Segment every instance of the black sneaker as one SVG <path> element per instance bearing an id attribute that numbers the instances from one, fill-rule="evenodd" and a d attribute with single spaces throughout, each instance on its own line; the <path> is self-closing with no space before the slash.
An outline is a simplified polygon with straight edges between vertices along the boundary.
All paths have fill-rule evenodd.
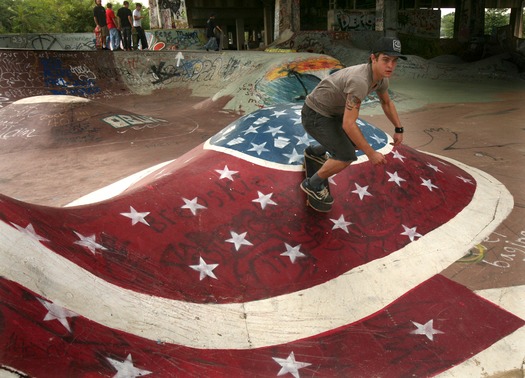
<path id="1" fill-rule="evenodd" d="M 320 202 L 331 205 L 332 203 L 333 205 L 334 200 L 329 191 L 327 187 L 323 187 L 322 189 L 318 190 L 314 189 L 309 183 L 309 179 L 305 179 L 301 184 L 300 186 L 303 191 L 309 195 L 313 197 Z"/>
<path id="2" fill-rule="evenodd" d="M 306 158 L 312 160 L 321 165 L 322 165 L 328 160 L 326 154 L 326 152 L 324 155 L 320 156 L 315 154 L 311 146 L 309 146 L 304 150 L 304 154 Z"/>

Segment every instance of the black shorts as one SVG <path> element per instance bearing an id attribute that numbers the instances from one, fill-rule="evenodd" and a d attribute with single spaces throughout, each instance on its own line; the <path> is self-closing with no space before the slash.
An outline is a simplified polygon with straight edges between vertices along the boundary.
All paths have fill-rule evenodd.
<path id="1" fill-rule="evenodd" d="M 342 127 L 343 116 L 331 117 L 326 117 L 316 112 L 304 103 L 301 114 L 303 126 L 307 133 L 323 146 L 330 154 L 332 158 L 336 160 L 350 163 L 357 160 L 355 149 L 356 147 L 344 131 Z"/>

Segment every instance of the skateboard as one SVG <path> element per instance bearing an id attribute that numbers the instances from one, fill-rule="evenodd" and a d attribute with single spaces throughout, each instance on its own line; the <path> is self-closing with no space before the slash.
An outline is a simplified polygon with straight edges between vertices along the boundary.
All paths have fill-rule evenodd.
<path id="1" fill-rule="evenodd" d="M 322 166 L 326 160 L 326 159 L 319 157 L 313 157 L 305 152 L 304 155 L 304 163 L 305 177 L 309 178 L 315 174 Z M 324 203 L 318 200 L 314 197 L 307 193 L 306 205 L 309 206 L 315 210 L 321 212 L 327 212 L 331 210 L 333 204 Z M 325 184 L 327 189 L 330 193 L 328 179 Z"/>

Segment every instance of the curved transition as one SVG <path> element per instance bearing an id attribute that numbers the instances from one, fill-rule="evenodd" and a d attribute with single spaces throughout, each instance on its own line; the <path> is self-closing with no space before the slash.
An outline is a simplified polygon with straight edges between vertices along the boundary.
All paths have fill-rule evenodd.
<path id="1" fill-rule="evenodd" d="M 288 102 L 266 106 L 242 116 L 204 143 L 152 173 L 121 194 L 100 202 L 64 208 L 40 206 L 0 195 L 2 336 L 7 346 L 0 357 L 0 364 L 32 376 L 252 376 L 431 376 L 457 365 L 524 325 L 524 321 L 438 274 L 491 232 L 507 216 L 514 203 L 508 191 L 493 177 L 458 162 L 418 151 L 406 146 L 392 147 L 389 135 L 363 120 L 358 121 L 369 143 L 387 156 L 386 167 L 373 167 L 363 155 L 349 168 L 330 179 L 335 202 L 331 213 L 317 213 L 305 206 L 305 196 L 301 190 L 303 150 L 311 141 L 300 124 L 300 104 Z M 60 113 L 60 108 L 81 107 L 83 115 L 96 106 L 99 116 L 107 109 L 100 103 L 68 97 L 32 98 L 9 105 L 28 115 L 37 107 Z M 123 118 L 108 120 L 96 133 L 104 139 L 118 138 L 116 124 L 142 117 L 128 112 Z M 163 124 L 161 119 L 140 119 L 144 122 Z"/>

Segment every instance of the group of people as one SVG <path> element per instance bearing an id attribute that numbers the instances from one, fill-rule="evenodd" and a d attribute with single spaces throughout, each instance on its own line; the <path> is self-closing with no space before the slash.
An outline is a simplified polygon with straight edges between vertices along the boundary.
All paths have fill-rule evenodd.
<path id="1" fill-rule="evenodd" d="M 124 50 L 129 51 L 138 49 L 139 41 L 142 50 L 148 49 L 148 44 L 144 29 L 142 27 L 142 20 L 144 17 L 141 12 L 142 8 L 142 4 L 136 3 L 133 13 L 129 8 L 129 2 L 124 0 L 123 6 L 118 10 L 116 16 L 112 8 L 112 4 L 108 3 L 105 9 L 100 2 L 103 0 L 95 0 L 95 6 L 93 9 L 94 20 L 96 25 L 95 29 L 96 33 L 100 33 L 100 48 L 107 50 Z"/>

